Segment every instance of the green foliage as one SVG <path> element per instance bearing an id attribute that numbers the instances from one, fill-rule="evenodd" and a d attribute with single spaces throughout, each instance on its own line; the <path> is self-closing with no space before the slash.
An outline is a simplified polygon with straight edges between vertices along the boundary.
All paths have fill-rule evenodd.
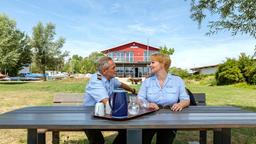
<path id="1" fill-rule="evenodd" d="M 0 15 L 0 66 L 0 72 L 5 73 L 7 73 L 12 76 L 15 76 L 24 64 L 30 63 L 31 61 L 32 54 L 31 53 L 31 48 L 29 44 L 29 37 L 25 34 L 17 29 L 16 27 L 16 23 L 15 21 L 10 19 L 6 16 L 4 15 Z"/>
<path id="2" fill-rule="evenodd" d="M 160 46 L 160 53 L 162 54 L 173 55 L 174 51 L 175 51 L 174 48 L 168 48 L 165 46 L 161 47 L 163 46 Z"/>
<path id="3" fill-rule="evenodd" d="M 244 73 L 246 80 L 247 83 L 256 85 L 256 62 L 254 61 L 252 65 L 247 66 L 245 69 L 245 75 Z"/>
<path id="4" fill-rule="evenodd" d="M 253 61 L 252 56 L 251 58 L 248 54 L 248 57 L 245 53 L 241 53 L 238 60 L 238 66 L 242 73 L 244 77 L 246 82 L 251 83 L 248 81 L 251 81 L 251 73 L 253 73 L 253 68 L 252 66 L 254 62 Z"/>
<path id="5" fill-rule="evenodd" d="M 242 74 L 238 66 L 238 62 L 234 59 L 227 59 L 227 61 L 219 66 L 219 67 L 216 73 L 215 78 L 216 76 L 217 85 L 223 85 L 232 84 L 244 81 L 243 75 Z"/>
<path id="6" fill-rule="evenodd" d="M 80 56 L 76 55 L 73 55 L 71 59 L 70 58 L 66 64 L 65 63 L 64 70 L 71 73 L 92 73 L 96 72 L 97 68 L 96 67 L 96 63 L 97 59 L 103 56 L 104 54 L 97 52 L 92 52 L 89 56 L 84 58 Z"/>
<path id="7" fill-rule="evenodd" d="M 63 67 L 64 63 L 64 59 L 68 54 L 68 52 L 66 52 L 62 53 L 61 48 L 62 48 L 64 43 L 65 43 L 65 39 L 63 38 L 59 38 L 58 40 L 54 41 L 55 31 L 55 25 L 51 23 L 47 23 L 45 27 L 40 21 L 34 28 L 33 26 L 33 33 L 31 43 L 34 49 L 34 60 L 36 64 L 39 68 L 42 73 L 45 74 L 46 69 L 53 70 Z M 44 80 L 46 80 L 46 77 L 44 77 Z"/>
<path id="8" fill-rule="evenodd" d="M 218 32 L 218 31 L 225 30 L 231 31 L 232 34 L 235 35 L 239 32 L 243 34 L 248 34 L 254 38 L 256 38 L 256 27 L 255 23 L 256 19 L 256 15 L 255 13 L 256 9 L 255 0 L 191 0 L 191 13 L 192 11 L 191 17 L 194 21 L 198 22 L 199 26 L 200 26 L 204 18 L 205 20 L 207 16 L 207 14 L 209 14 L 217 16 L 217 19 L 211 20 L 209 20 L 209 25 L 207 26 L 211 29 L 210 30 L 207 34 L 214 34 Z M 210 18 L 207 18 L 207 22 L 208 20 Z"/>
<path id="9" fill-rule="evenodd" d="M 217 84 L 221 85 L 224 84 L 231 84 L 236 83 L 241 81 L 241 77 L 240 74 L 242 74 L 242 76 L 245 82 L 249 84 L 256 84 L 256 61 L 251 56 L 244 54 L 246 53 L 241 53 L 238 60 L 232 59 L 227 59 L 227 61 L 219 67 L 217 73 L 216 71 L 216 76 Z M 224 76 L 225 75 L 227 76 Z"/>
<path id="10" fill-rule="evenodd" d="M 175 67 L 173 67 L 169 69 L 169 72 L 173 74 L 181 77 L 182 78 L 186 78 L 190 76 L 190 75 L 187 70 Z"/>

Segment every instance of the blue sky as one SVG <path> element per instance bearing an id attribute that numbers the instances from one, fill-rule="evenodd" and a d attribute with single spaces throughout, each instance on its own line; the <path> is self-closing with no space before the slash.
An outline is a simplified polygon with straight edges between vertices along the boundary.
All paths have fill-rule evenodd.
<path id="1" fill-rule="evenodd" d="M 190 69 L 188 68 L 217 64 L 222 62 L 228 57 L 237 58 L 241 52 L 252 55 L 254 51 L 255 40 L 245 35 L 238 35 L 234 37 L 228 32 L 222 32 L 216 35 L 210 37 L 205 35 L 208 30 L 206 21 L 199 30 L 197 23 L 190 19 L 190 1 L 180 0 L 129 0 L 125 1 L 121 0 L 36 0 L 1 0 L 0 13 L 4 13 L 17 22 L 17 26 L 20 30 L 24 31 L 30 36 L 32 32 L 32 28 L 40 21 L 45 24 L 52 21 L 56 26 L 56 38 L 61 36 L 65 38 L 66 42 L 63 49 L 69 51 L 70 55 L 77 54 L 84 57 L 89 55 L 91 52 L 103 50 L 133 41 L 148 44 L 157 47 L 166 45 L 175 49 L 175 53 L 171 57 L 173 66 Z"/>

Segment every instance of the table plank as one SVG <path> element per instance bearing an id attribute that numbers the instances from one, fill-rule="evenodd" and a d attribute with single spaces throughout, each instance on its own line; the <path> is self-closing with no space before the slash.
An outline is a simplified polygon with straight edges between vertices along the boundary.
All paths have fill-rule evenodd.
<path id="1" fill-rule="evenodd" d="M 118 122 L 107 120 L 98 119 L 92 117 L 93 107 L 73 106 L 45 106 L 41 107 L 29 107 L 20 109 L 0 115 L 0 128 L 36 128 L 59 129 L 75 129 L 88 128 L 103 129 L 144 128 L 177 128 L 181 129 L 194 128 L 214 128 L 251 127 L 255 127 L 256 123 L 256 113 L 246 111 L 236 107 L 224 106 L 219 107 L 215 106 L 190 107 L 181 112 L 173 112 L 168 109 L 162 109 L 154 113 L 137 118 L 136 119 L 122 122 Z"/>

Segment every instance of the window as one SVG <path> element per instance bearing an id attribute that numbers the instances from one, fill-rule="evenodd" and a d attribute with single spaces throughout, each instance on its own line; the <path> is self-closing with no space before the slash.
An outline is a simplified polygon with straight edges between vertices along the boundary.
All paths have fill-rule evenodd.
<path id="1" fill-rule="evenodd" d="M 115 53 L 112 52 L 108 53 L 108 56 L 112 58 L 113 60 L 114 56 L 114 54 Z"/>
<path id="2" fill-rule="evenodd" d="M 125 55 L 126 59 L 126 60 L 124 61 L 129 62 L 129 52 L 127 52 L 125 53 L 126 57 Z"/>
<path id="3" fill-rule="evenodd" d="M 120 52 L 120 61 L 124 62 L 125 58 L 125 52 Z"/>
<path id="4" fill-rule="evenodd" d="M 131 51 L 129 51 L 123 54 L 124 56 L 125 54 L 125 61 L 128 62 L 133 62 L 133 52 Z"/>
<path id="5" fill-rule="evenodd" d="M 134 58 L 134 53 L 132 52 L 128 52 L 130 53 L 129 62 L 133 62 Z"/>
<path id="6" fill-rule="evenodd" d="M 144 61 L 150 61 L 150 56 L 155 53 L 160 53 L 157 51 L 149 51 L 145 50 L 144 53 Z"/>

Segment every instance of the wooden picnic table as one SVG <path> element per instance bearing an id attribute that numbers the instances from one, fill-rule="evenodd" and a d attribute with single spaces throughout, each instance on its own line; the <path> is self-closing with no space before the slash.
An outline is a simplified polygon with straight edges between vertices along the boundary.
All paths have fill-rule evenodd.
<path id="1" fill-rule="evenodd" d="M 131 120 L 125 121 L 114 121 L 95 118 L 92 115 L 94 107 L 72 106 L 36 106 L 34 107 L 27 107 L 8 112 L 0 115 L 0 129 L 28 129 L 28 135 L 27 144 L 35 144 L 40 143 L 37 139 L 37 129 L 65 130 L 90 129 L 127 129 L 127 140 L 128 144 L 138 144 L 142 143 L 142 129 L 159 129 L 163 128 L 188 129 L 214 129 L 214 144 L 231 144 L 231 128 L 256 128 L 256 113 L 243 110 L 237 107 L 227 106 L 191 106 L 180 112 L 173 112 L 168 109 L 161 109 L 154 113 Z"/>

